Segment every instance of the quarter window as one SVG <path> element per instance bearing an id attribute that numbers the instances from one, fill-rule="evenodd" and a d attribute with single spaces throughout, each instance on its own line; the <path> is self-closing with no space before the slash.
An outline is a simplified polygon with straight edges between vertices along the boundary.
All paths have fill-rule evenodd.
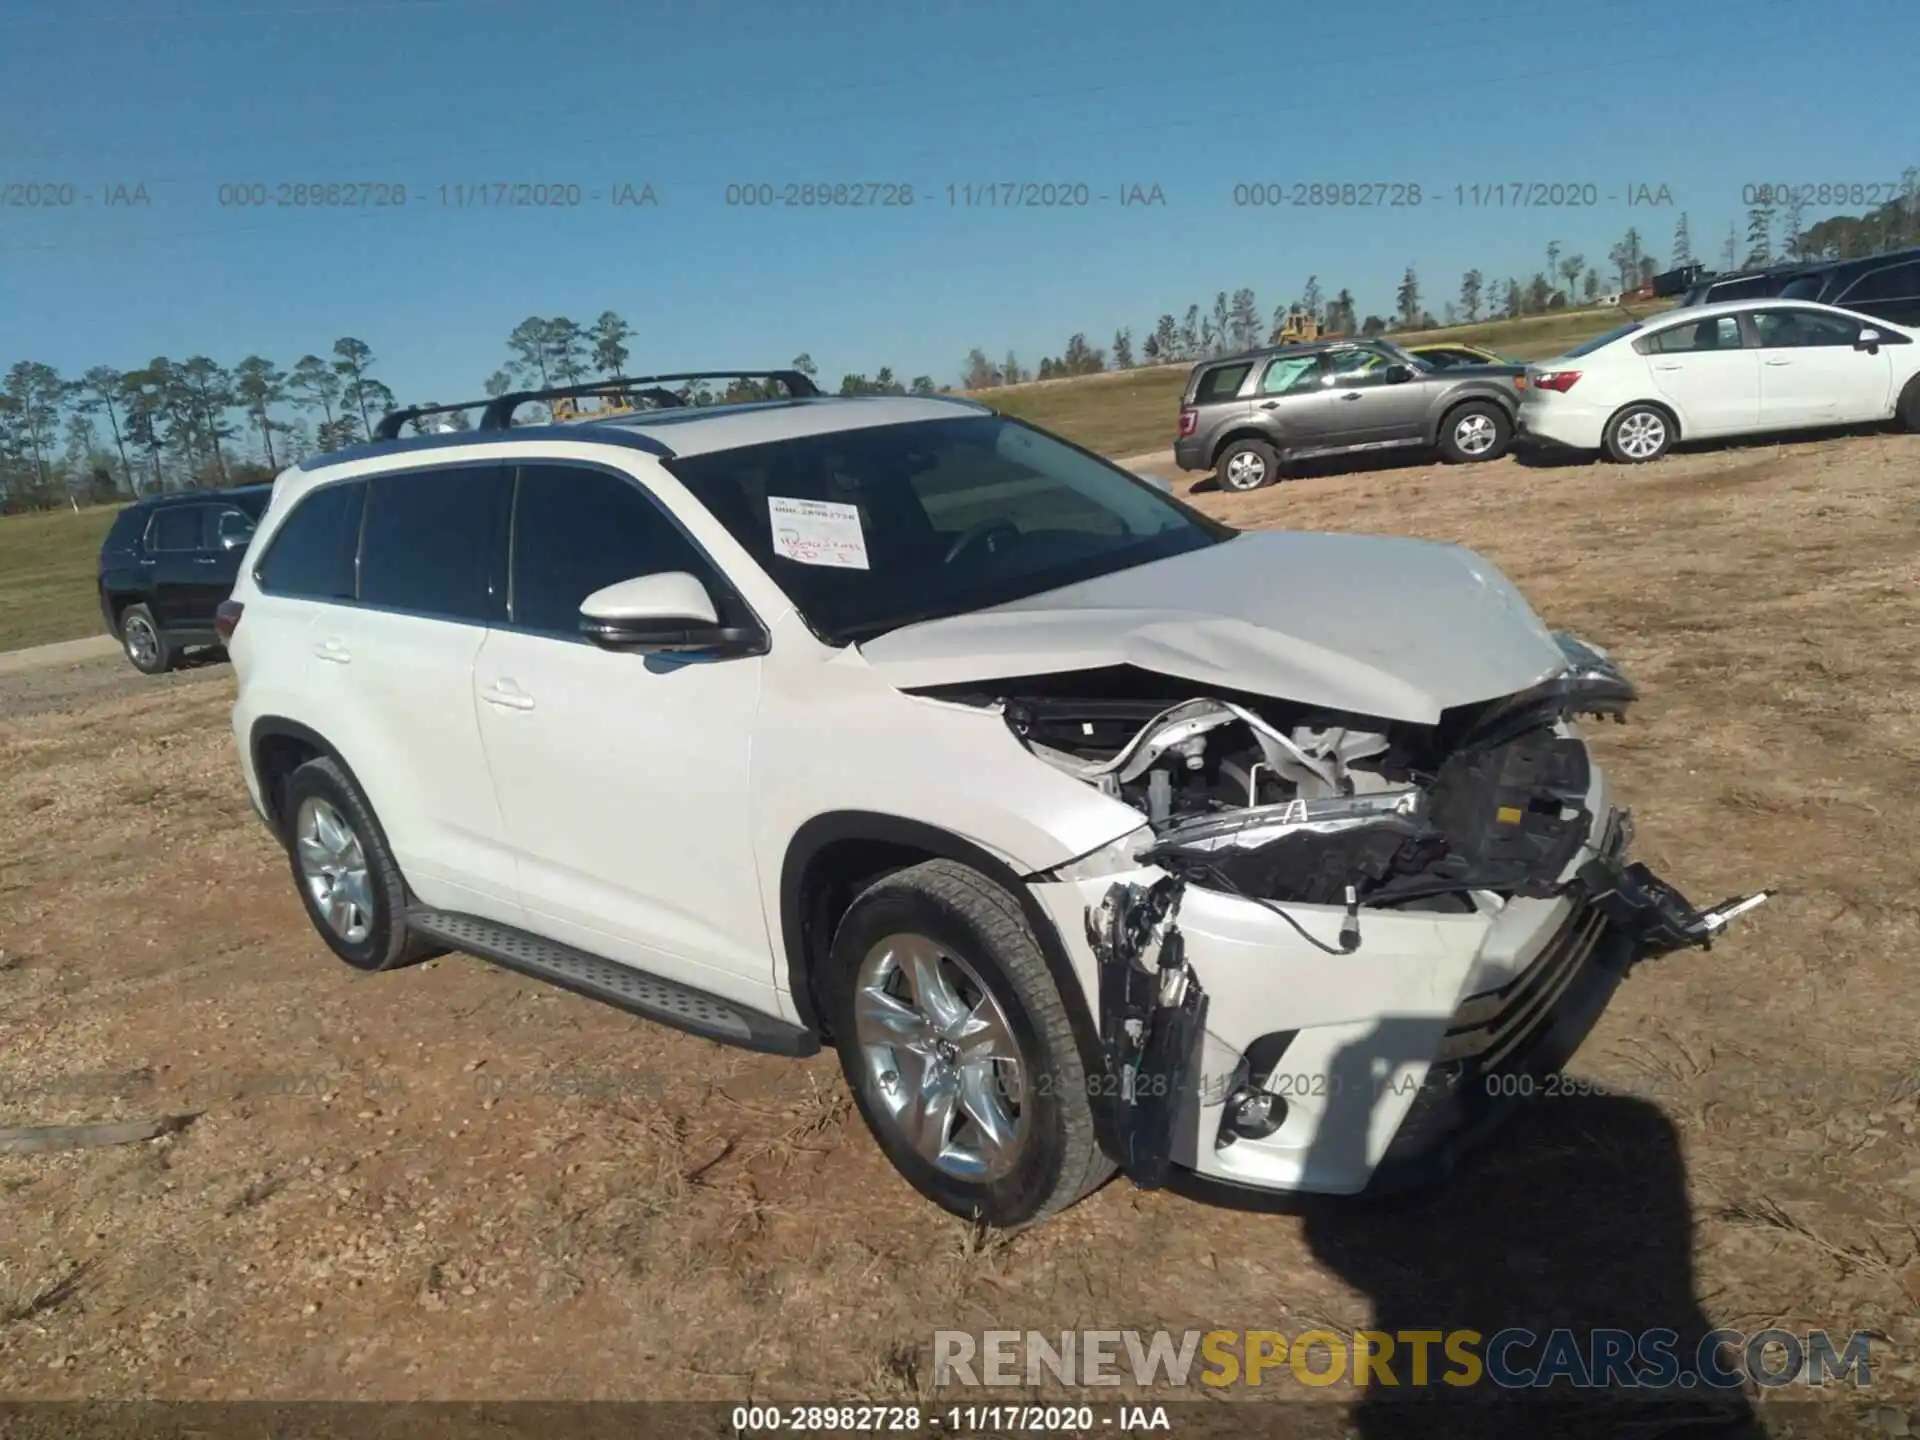
<path id="1" fill-rule="evenodd" d="M 1231 399 L 1237 395 L 1251 369 L 1249 363 L 1219 367 L 1205 372 L 1196 391 L 1193 404 L 1206 404 Z"/>
<path id="2" fill-rule="evenodd" d="M 674 571 L 691 572 L 705 583 L 719 608 L 723 600 L 705 556 L 637 484 L 607 471 L 580 466 L 522 466 L 516 489 L 512 545 L 511 621 L 516 626 L 549 633 L 578 636 L 582 601 L 602 588 L 631 578 Z"/>
<path id="3" fill-rule="evenodd" d="M 352 600 L 355 596 L 355 563 L 365 491 L 364 481 L 327 485 L 306 494 L 274 534 L 255 574 L 258 585 L 267 594 L 315 600 Z"/>

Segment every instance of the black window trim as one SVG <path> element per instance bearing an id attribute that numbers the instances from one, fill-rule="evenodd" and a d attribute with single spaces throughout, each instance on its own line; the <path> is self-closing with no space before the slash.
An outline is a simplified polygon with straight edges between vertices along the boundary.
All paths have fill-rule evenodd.
<path id="1" fill-rule="evenodd" d="M 533 467 L 581 469 L 602 472 L 629 486 L 678 532 L 710 572 L 698 578 L 711 589 L 717 585 L 733 600 L 762 639 L 750 655 L 764 655 L 771 650 L 771 629 L 735 581 L 701 541 L 687 527 L 679 516 L 633 473 L 614 465 L 573 457 L 518 457 L 512 461 L 505 561 L 507 610 L 505 619 L 492 624 L 492 629 L 539 638 L 593 646 L 591 638 L 577 631 L 558 631 L 515 622 L 512 605 L 516 590 L 514 539 L 517 525 L 522 470 Z M 746 658 L 730 652 L 729 658 Z"/>

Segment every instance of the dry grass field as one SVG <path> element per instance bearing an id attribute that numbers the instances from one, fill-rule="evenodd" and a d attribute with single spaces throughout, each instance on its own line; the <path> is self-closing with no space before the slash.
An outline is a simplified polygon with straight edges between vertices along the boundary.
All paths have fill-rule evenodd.
<path id="1" fill-rule="evenodd" d="M 461 957 L 374 977 L 340 966 L 307 927 L 277 849 L 246 806 L 226 722 L 233 681 L 221 664 L 146 683 L 116 659 L 0 680 L 0 1123 L 57 1124 L 174 1114 L 198 1117 L 176 1135 L 115 1149 L 0 1157 L 0 1390 L 16 1397 L 926 1398 L 935 1328 L 1476 1328 L 1547 1324 L 1870 1330 L 1886 1435 L 1920 1395 L 1920 1033 L 1912 968 L 1920 931 L 1919 437 L 1870 435 L 1682 453 L 1652 466 L 1400 466 L 1194 500 L 1239 525 L 1411 533 L 1475 546 L 1504 567 L 1548 618 L 1610 647 L 1646 695 L 1630 723 L 1600 730 L 1595 744 L 1638 819 L 1640 855 L 1700 901 L 1768 884 L 1782 892 L 1715 948 L 1650 963 L 1631 976 L 1573 1067 L 1593 1093 L 1537 1100 L 1448 1188 L 1382 1210 L 1341 1206 L 1245 1211 L 1116 1182 L 1052 1223 L 1014 1235 L 978 1232 L 935 1211 L 895 1177 L 860 1127 L 830 1054 L 798 1064 L 717 1048 Z M 1412 1434 L 1346 1411 L 1351 1391 L 1294 1388 L 1332 1428 Z"/>

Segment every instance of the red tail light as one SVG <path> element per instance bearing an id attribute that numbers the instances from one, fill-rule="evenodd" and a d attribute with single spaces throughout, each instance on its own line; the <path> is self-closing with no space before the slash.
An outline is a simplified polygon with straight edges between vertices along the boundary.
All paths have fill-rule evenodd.
<path id="1" fill-rule="evenodd" d="M 1198 415 L 1195 409 L 1183 408 L 1179 415 L 1179 436 L 1188 437 L 1196 434 Z"/>
<path id="2" fill-rule="evenodd" d="M 230 644 L 232 637 L 240 622 L 244 607 L 242 602 L 229 599 L 220 603 L 216 609 L 214 620 L 214 629 L 222 645 Z"/>
<path id="3" fill-rule="evenodd" d="M 1581 377 L 1581 371 L 1559 371 L 1535 375 L 1532 379 L 1532 387 L 1541 390 L 1550 390 L 1562 393 L 1568 392 Z"/>

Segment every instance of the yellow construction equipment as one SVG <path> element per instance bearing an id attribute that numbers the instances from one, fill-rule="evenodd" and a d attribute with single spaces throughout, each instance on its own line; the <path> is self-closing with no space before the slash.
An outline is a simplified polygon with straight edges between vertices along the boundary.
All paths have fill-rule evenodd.
<path id="1" fill-rule="evenodd" d="M 553 420 L 559 422 L 586 419 L 597 419 L 634 412 L 638 407 L 629 402 L 624 395 L 608 393 L 590 397 L 558 397 L 548 402 Z M 590 406 L 582 406 L 582 398 L 590 399 L 597 403 Z"/>
<path id="2" fill-rule="evenodd" d="M 1322 327 L 1318 317 L 1303 309 L 1293 309 L 1287 316 L 1278 335 L 1278 344 L 1308 343 L 1322 338 Z"/>

